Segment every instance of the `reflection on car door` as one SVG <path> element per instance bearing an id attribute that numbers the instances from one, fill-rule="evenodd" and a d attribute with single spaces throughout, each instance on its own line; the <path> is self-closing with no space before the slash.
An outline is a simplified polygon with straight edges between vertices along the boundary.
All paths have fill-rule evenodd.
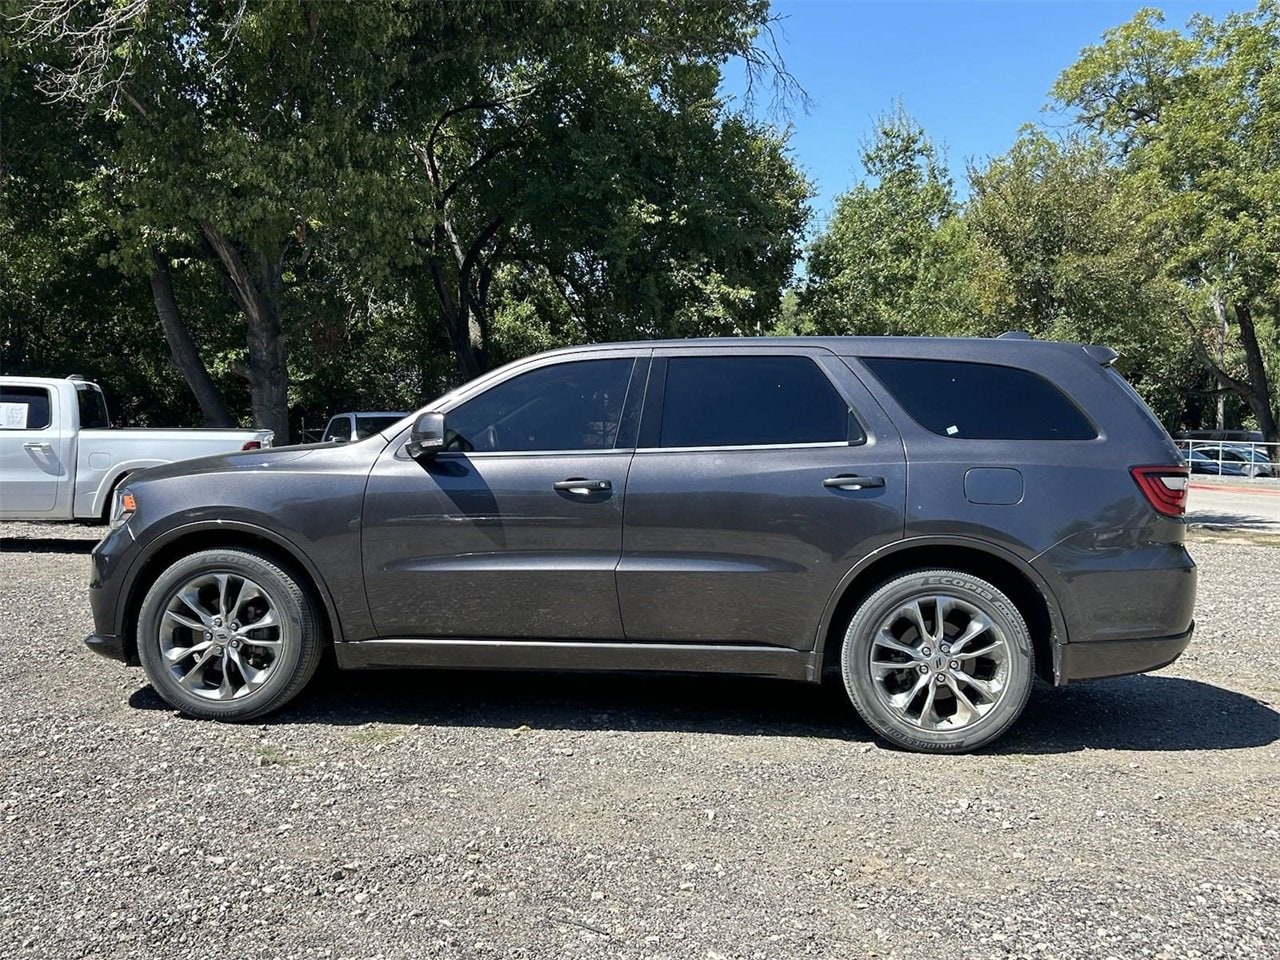
<path id="1" fill-rule="evenodd" d="M 810 650 L 826 604 L 847 571 L 868 552 L 902 537 L 905 505 L 905 457 L 897 430 L 856 377 L 823 351 L 786 348 L 769 354 L 756 347 L 749 355 L 673 349 L 656 351 L 637 452 L 627 482 L 623 553 L 618 572 L 618 587 L 626 638 L 634 641 L 755 643 Z"/>
<path id="2" fill-rule="evenodd" d="M 363 547 L 367 592 L 377 631 L 383 637 L 446 637 L 615 640 L 623 638 L 614 574 L 621 551 L 623 496 L 648 361 L 633 350 L 548 363 L 464 397 L 444 414 L 453 449 L 420 464 L 404 455 L 402 439 L 389 445 L 371 472 L 365 503 Z"/>

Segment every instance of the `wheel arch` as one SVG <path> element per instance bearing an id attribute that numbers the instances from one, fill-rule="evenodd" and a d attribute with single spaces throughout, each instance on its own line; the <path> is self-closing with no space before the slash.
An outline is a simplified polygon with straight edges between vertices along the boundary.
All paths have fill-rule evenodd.
<path id="1" fill-rule="evenodd" d="M 1032 635 L 1037 675 L 1050 684 L 1058 683 L 1060 659 L 1059 645 L 1066 640 L 1065 623 L 1053 590 L 1032 567 L 1012 552 L 991 544 L 966 538 L 916 538 L 901 542 L 869 556 L 851 570 L 833 594 L 819 628 L 813 663 L 818 672 L 814 679 L 820 680 L 838 668 L 839 652 L 848 623 L 858 605 L 882 584 L 908 571 L 935 568 L 955 569 L 987 580 L 1007 594 L 1022 614 Z"/>
<path id="2" fill-rule="evenodd" d="M 199 551 L 215 549 L 249 549 L 266 555 L 299 577 L 302 587 L 311 591 L 320 602 L 330 641 L 342 640 L 341 624 L 331 595 L 316 567 L 296 544 L 275 532 L 243 522 L 218 521 L 185 525 L 168 532 L 157 539 L 134 565 L 124 590 L 126 599 L 122 607 L 122 620 L 119 627 L 129 663 L 138 663 L 137 632 L 139 613 L 146 594 L 164 570 L 178 559 Z"/>

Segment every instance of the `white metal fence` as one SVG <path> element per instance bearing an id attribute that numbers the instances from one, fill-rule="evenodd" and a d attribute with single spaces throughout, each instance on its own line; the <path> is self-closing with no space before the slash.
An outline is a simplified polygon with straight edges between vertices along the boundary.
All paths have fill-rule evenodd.
<path id="1" fill-rule="evenodd" d="M 1190 466 L 1193 474 L 1254 479 L 1280 478 L 1280 445 L 1251 441 L 1220 441 L 1179 439 L 1174 441 Z"/>

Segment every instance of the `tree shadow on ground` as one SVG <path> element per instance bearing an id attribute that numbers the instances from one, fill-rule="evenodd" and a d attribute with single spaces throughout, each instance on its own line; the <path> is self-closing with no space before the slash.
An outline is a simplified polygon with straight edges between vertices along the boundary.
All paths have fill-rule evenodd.
<path id="1" fill-rule="evenodd" d="M 468 727 L 656 731 L 802 737 L 870 743 L 875 736 L 857 719 L 838 684 L 814 686 L 751 678 L 651 675 L 610 675 L 432 671 L 342 672 L 330 667 L 323 670 L 296 702 L 262 721 L 268 724 L 433 724 Z M 998 754 L 1058 753 L 1089 749 L 1170 751 L 1246 749 L 1280 741 L 1280 713 L 1251 697 L 1199 681 L 1166 676 L 1140 676 L 1072 685 L 1058 690 L 1038 685 L 1024 714 L 1012 730 L 988 750 Z M 139 709 L 169 709 L 149 685 L 132 694 L 129 704 Z"/>

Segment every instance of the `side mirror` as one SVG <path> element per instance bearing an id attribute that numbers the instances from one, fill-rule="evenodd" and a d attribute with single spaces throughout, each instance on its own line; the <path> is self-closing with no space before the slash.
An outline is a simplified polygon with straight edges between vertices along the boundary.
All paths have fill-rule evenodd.
<path id="1" fill-rule="evenodd" d="M 446 443 L 444 414 L 437 412 L 426 412 L 419 417 L 412 428 L 410 440 L 405 444 L 405 452 L 415 460 L 429 459 L 445 448 Z"/>

